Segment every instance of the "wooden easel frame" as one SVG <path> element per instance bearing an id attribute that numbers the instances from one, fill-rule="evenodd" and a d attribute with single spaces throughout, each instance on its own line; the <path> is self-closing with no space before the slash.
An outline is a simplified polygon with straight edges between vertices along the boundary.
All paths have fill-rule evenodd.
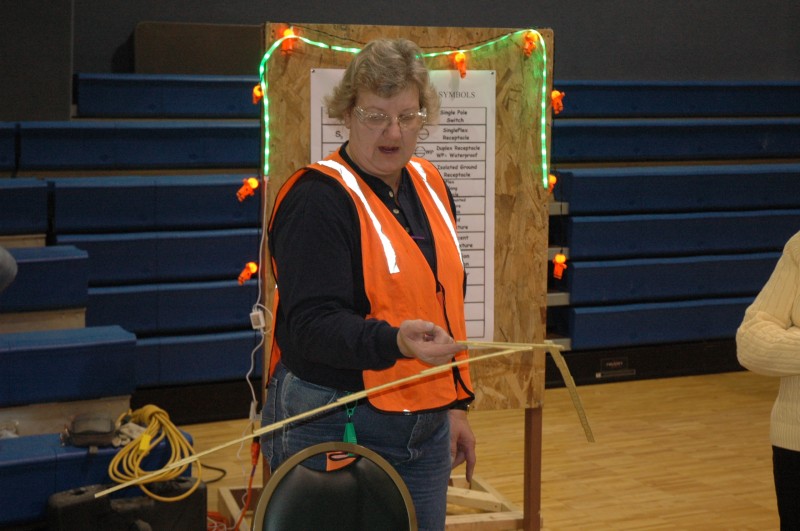
<path id="1" fill-rule="evenodd" d="M 547 106 L 540 105 L 542 76 L 536 73 L 536 53 L 525 55 L 521 38 L 504 40 L 494 51 L 487 49 L 470 57 L 468 69 L 497 71 L 495 199 L 495 339 L 499 341 L 541 343 L 545 336 L 548 229 L 548 193 L 542 183 L 547 178 L 542 169 L 549 166 L 550 94 L 552 87 L 553 33 L 549 30 L 537 30 L 547 47 L 538 59 L 546 74 Z M 405 37 L 419 44 L 425 52 L 469 48 L 518 32 L 523 28 L 456 28 L 267 23 L 265 29 L 265 50 L 274 50 L 265 76 L 270 128 L 263 167 L 268 168 L 269 188 L 264 212 L 270 213 L 278 188 L 295 170 L 309 163 L 310 70 L 314 68 L 345 68 L 353 56 L 297 41 L 288 54 L 272 47 L 292 25 L 298 34 L 314 41 L 355 49 L 377 37 Z M 496 498 L 490 505 L 500 510 L 448 518 L 447 530 L 541 529 L 541 447 L 545 352 L 535 352 L 533 356 L 517 356 L 472 370 L 476 389 L 475 410 L 525 408 L 524 504 L 521 512 L 480 480 L 471 488 L 472 500 Z M 429 69 L 453 69 L 449 55 L 441 55 L 427 61 Z M 271 308 L 273 283 L 266 267 L 262 267 L 263 285 L 268 287 L 263 303 Z M 460 500 L 469 502 L 469 492 L 459 491 Z M 261 264 L 269 264 L 269 256 L 263 255 Z M 268 340 L 264 368 L 268 368 Z M 546 121 L 544 138 L 540 125 Z"/>

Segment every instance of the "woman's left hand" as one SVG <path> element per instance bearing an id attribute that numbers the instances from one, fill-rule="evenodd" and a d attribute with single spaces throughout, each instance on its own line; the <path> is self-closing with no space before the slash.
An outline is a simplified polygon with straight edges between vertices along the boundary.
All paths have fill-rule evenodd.
<path id="1" fill-rule="evenodd" d="M 468 421 L 466 411 L 454 409 L 450 409 L 449 413 L 451 448 L 450 452 L 451 456 L 452 467 L 454 468 L 462 463 L 466 463 L 466 480 L 471 483 L 472 477 L 476 462 L 476 451 L 475 453 L 476 440 Z"/>
<path id="2" fill-rule="evenodd" d="M 462 345 L 457 344 L 446 330 L 432 322 L 419 319 L 407 320 L 401 323 L 397 335 L 397 344 L 400 351 L 405 357 L 417 359 L 427 364 L 437 366 L 451 362 L 456 354 L 466 348 Z"/>

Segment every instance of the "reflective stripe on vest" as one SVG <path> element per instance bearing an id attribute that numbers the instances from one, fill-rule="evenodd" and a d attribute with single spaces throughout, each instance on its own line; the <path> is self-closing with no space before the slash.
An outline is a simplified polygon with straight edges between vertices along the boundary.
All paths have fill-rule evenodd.
<path id="1" fill-rule="evenodd" d="M 389 272 L 392 274 L 398 273 L 399 269 L 396 258 L 396 253 L 388 237 L 384 234 L 381 224 L 373 212 L 357 182 L 355 177 L 347 168 L 335 161 L 329 160 L 323 160 L 318 162 L 318 164 L 326 166 L 338 172 L 342 177 L 345 183 L 356 195 L 362 203 L 382 244 L 388 267 Z"/>
<path id="2" fill-rule="evenodd" d="M 419 162 L 413 160 L 409 162 L 419 174 L 426 186 L 428 192 L 432 198 L 441 216 L 444 220 L 450 232 L 452 238 L 458 251 L 460 261 L 463 266 L 463 258 L 455 228 L 451 222 L 451 219 L 444 205 L 429 184 L 427 179 L 427 175 Z"/>

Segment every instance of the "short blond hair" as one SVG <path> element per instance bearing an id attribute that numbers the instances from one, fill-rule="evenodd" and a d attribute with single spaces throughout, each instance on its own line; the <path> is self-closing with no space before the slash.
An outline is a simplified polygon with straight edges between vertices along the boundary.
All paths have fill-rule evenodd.
<path id="1" fill-rule="evenodd" d="M 329 117 L 342 120 L 354 107 L 359 91 L 368 91 L 384 98 L 389 98 L 414 85 L 419 89 L 420 108 L 426 108 L 428 121 L 439 116 L 439 97 L 435 87 L 431 84 L 429 72 L 422 59 L 422 50 L 410 40 L 400 39 L 377 39 L 369 42 L 354 58 L 345 70 L 342 80 L 325 99 Z"/>

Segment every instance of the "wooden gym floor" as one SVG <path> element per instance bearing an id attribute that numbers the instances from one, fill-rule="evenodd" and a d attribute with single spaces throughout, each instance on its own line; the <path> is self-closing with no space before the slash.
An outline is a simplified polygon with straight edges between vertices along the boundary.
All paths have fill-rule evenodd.
<path id="1" fill-rule="evenodd" d="M 771 473 L 771 450 L 768 434 L 771 405 L 777 392 L 778 380 L 742 372 L 583 386 L 578 388 L 597 442 L 588 443 L 566 389 L 547 389 L 543 414 L 542 517 L 545 530 L 763 530 L 779 529 Z M 478 439 L 478 462 L 476 474 L 517 505 L 522 505 L 523 410 L 470 412 L 471 423 Z M 209 510 L 217 510 L 218 488 L 244 488 L 250 471 L 249 448 L 233 447 L 207 456 L 201 463 L 227 469 L 224 479 L 208 484 Z M 208 449 L 247 433 L 247 420 L 181 426 L 193 436 L 198 450 Z M 220 474 L 210 469 L 202 474 L 207 482 Z"/>

